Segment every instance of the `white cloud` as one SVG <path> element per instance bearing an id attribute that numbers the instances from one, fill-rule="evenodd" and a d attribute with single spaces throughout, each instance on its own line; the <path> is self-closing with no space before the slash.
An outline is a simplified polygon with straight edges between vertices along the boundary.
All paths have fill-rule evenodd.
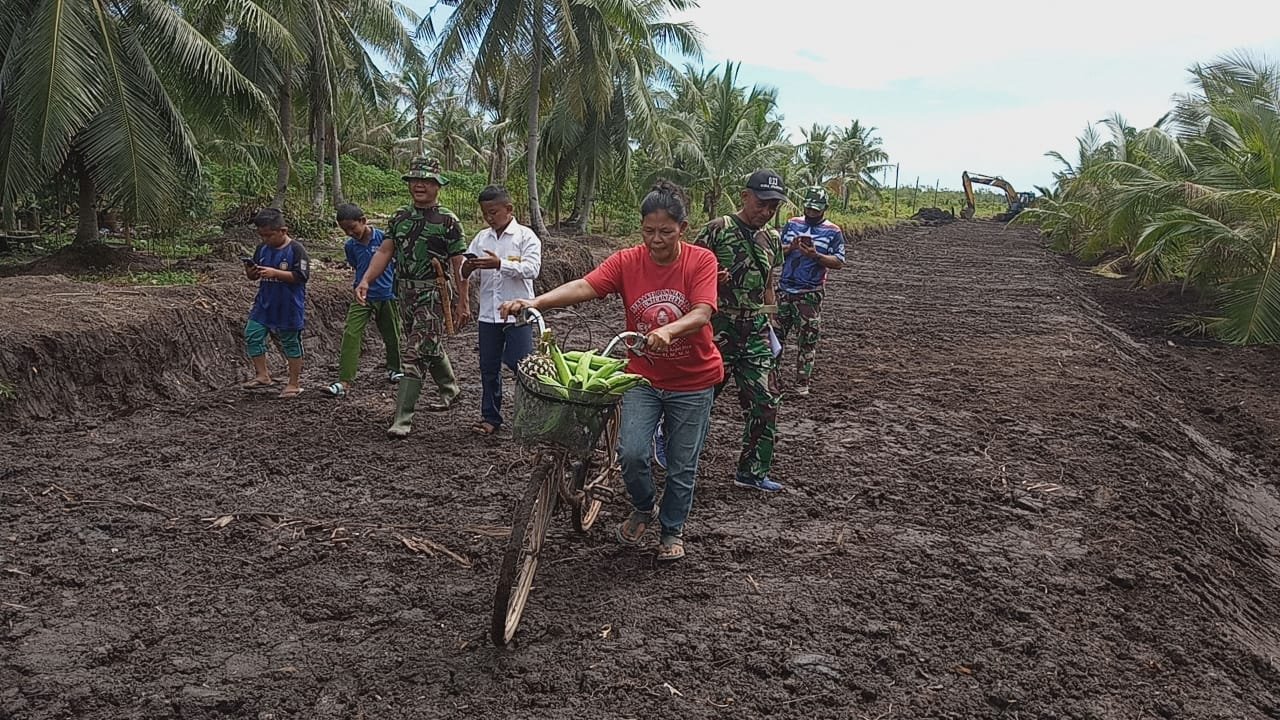
<path id="1" fill-rule="evenodd" d="M 1171 107 L 1170 96 L 1187 89 L 1186 67 L 1240 48 L 1261 50 L 1280 61 L 1280 4 L 1271 0 L 1216 0 L 1211 7 L 1187 0 L 1079 0 L 1069 3 L 1003 3 L 966 0 L 855 3 L 844 0 L 803 0 L 780 6 L 775 0 L 707 0 L 686 15 L 704 31 L 707 66 L 729 60 L 745 64 L 739 82 L 775 82 L 776 77 L 792 78 L 779 88 L 779 107 L 792 131 L 811 123 L 846 124 L 852 117 L 877 127 L 893 160 L 902 163 L 903 183 L 920 179 L 956 187 L 961 170 L 1001 174 L 1019 187 L 1049 183 L 1056 164 L 1043 155 L 1054 148 L 1070 156 L 1083 126 L 1118 110 L 1134 125 L 1147 126 Z"/>
<path id="2" fill-rule="evenodd" d="M 863 89 L 883 88 L 891 82 L 915 78 L 964 78 L 987 70 L 1007 73 L 1009 83 L 1018 82 L 1018 63 L 1053 57 L 1117 58 L 1163 56 L 1186 58 L 1186 62 L 1235 48 L 1269 43 L 1280 48 L 1280 3 L 1263 0 L 1216 0 L 1210 8 L 1200 1 L 1077 0 L 1070 3 L 1002 3 L 967 0 L 917 0 L 910 2 L 856 3 L 845 0 L 800 0 L 783 6 L 773 0 L 703 0 L 701 6 L 684 14 L 703 30 L 709 61 L 734 60 L 805 73 L 825 85 Z"/>

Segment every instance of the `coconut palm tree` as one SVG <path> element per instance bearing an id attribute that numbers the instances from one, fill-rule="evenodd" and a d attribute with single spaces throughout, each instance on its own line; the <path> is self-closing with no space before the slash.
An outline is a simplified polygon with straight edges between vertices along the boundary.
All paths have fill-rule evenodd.
<path id="1" fill-rule="evenodd" d="M 566 91 L 559 96 L 548 117 L 546 140 L 560 151 L 561 162 L 555 163 L 557 197 L 571 170 L 576 172 L 576 190 L 571 217 L 576 233 L 586 232 L 603 178 L 615 178 L 619 184 L 630 189 L 632 144 L 651 146 L 661 138 L 660 106 L 662 99 L 660 92 L 675 83 L 678 72 L 663 55 L 670 50 L 696 59 L 700 54 L 700 36 L 692 24 L 667 22 L 665 18 L 670 12 L 688 9 L 689 0 L 637 0 L 625 8 L 633 12 L 624 24 L 592 5 L 574 6 L 574 18 L 581 35 L 580 49 L 576 61 L 564 65 Z"/>
<path id="2" fill-rule="evenodd" d="M 666 118 L 671 145 L 670 158 L 650 176 L 664 175 L 682 183 L 689 189 L 702 192 L 704 213 L 709 218 L 728 208 L 726 190 L 737 189 L 753 170 L 762 166 L 782 167 L 795 150 L 785 139 L 782 125 L 775 116 L 776 90 L 757 86 L 746 88 L 737 84 L 738 65 L 730 64 L 705 70 L 688 67 L 679 79 L 671 113 Z"/>
<path id="3" fill-rule="evenodd" d="M 417 24 L 419 17 L 398 0 L 254 0 L 285 34 L 285 41 L 268 42 L 258 27 L 244 28 L 238 6 L 243 0 L 181 0 L 195 23 L 211 38 L 231 37 L 226 53 L 245 74 L 277 102 L 279 123 L 286 141 L 279 158 L 274 206 L 282 207 L 292 168 L 292 150 L 299 102 L 305 113 L 309 145 L 317 167 L 311 203 L 317 209 L 325 203 L 325 164 L 332 165 L 331 195 L 336 203 L 342 196 L 339 157 L 343 143 L 333 118 L 342 91 L 357 90 L 369 105 L 380 105 L 394 88 L 385 82 L 370 52 L 375 50 L 397 67 L 424 61 L 405 23 Z"/>
<path id="4" fill-rule="evenodd" d="M 1107 267 L 1124 269 L 1131 265 L 1139 282 L 1149 284 L 1182 278 L 1184 283 L 1202 288 L 1217 299 L 1222 315 L 1210 319 L 1205 326 L 1224 340 L 1237 343 L 1280 342 L 1280 69 L 1242 54 L 1192 68 L 1195 89 L 1179 99 L 1173 111 L 1154 126 L 1138 132 L 1116 117 L 1102 123 L 1112 133 L 1110 141 L 1100 142 L 1094 137 L 1080 139 L 1080 165 L 1068 167 L 1060 176 L 1061 198 L 1023 213 L 1027 221 L 1040 223 L 1055 240 L 1088 257 L 1117 251 L 1124 266 L 1112 260 Z"/>
<path id="5" fill-rule="evenodd" d="M 492 87 L 488 80 L 510 70 L 509 65 L 517 65 L 523 81 L 526 134 L 526 158 L 530 225 L 542 236 L 546 231 L 541 212 L 537 180 L 540 133 L 539 123 L 544 90 L 544 71 L 562 55 L 571 55 L 577 51 L 577 38 L 569 4 L 550 0 L 439 0 L 440 4 L 454 8 L 440 33 L 433 60 L 437 68 L 450 68 L 469 60 L 472 68 L 467 90 L 482 104 L 490 104 Z M 438 36 L 430 13 L 418 27 L 418 35 L 433 41 Z"/>
<path id="6" fill-rule="evenodd" d="M 814 123 L 809 129 L 801 128 L 802 141 L 796 148 L 796 156 L 798 175 L 797 179 L 802 185 L 815 186 L 825 185 L 828 170 L 832 164 L 833 146 L 833 134 L 830 126 Z"/>
<path id="7" fill-rule="evenodd" d="M 415 133 L 414 156 L 421 157 L 425 152 L 426 118 L 427 113 L 432 104 L 442 95 L 444 80 L 433 77 L 426 64 L 416 63 L 406 67 L 400 78 L 400 95 L 408 104 L 413 116 Z"/>
<path id="8" fill-rule="evenodd" d="M 266 98 L 170 3 L 139 0 L 119 0 L 110 3 L 79 0 L 8 0 L 0 6 L 0 139 L 0 197 L 9 199 L 64 172 L 78 183 L 79 222 L 75 240 L 86 243 L 97 237 L 95 204 L 99 197 L 122 208 L 127 217 L 159 219 L 171 212 L 182 192 L 198 177 L 200 158 L 189 119 L 196 116 L 215 117 L 227 110 L 240 117 L 270 115 Z M 277 27 L 254 1 L 227 0 L 257 32 L 279 39 Z"/>
<path id="9" fill-rule="evenodd" d="M 832 140 L 832 154 L 830 166 L 835 188 L 842 198 L 844 207 L 848 208 L 850 196 L 855 192 L 862 197 L 878 197 L 879 182 L 875 175 L 887 167 L 889 157 L 882 147 L 882 141 L 875 133 L 877 128 L 862 125 L 856 118 L 848 127 L 841 128 Z"/>
<path id="10" fill-rule="evenodd" d="M 646 33 L 644 3 L 633 0 L 576 0 L 572 3 L 555 0 L 438 0 L 455 9 L 440 32 L 434 59 L 438 70 L 470 61 L 469 94 L 484 107 L 494 106 L 493 91 L 500 86 L 508 93 L 508 100 L 522 103 L 525 138 L 525 155 L 530 224 L 539 233 L 545 232 L 538 186 L 542 110 L 549 93 L 548 79 L 575 77 L 565 88 L 570 95 L 564 100 L 576 111 L 584 114 L 587 100 L 610 96 L 612 80 L 607 62 L 600 62 L 609 43 L 586 33 L 620 31 L 637 37 Z M 431 40 L 437 36 L 430 13 L 419 27 L 419 34 Z M 591 30 L 583 27 L 584 18 L 597 15 L 607 20 Z M 667 0 L 666 5 L 682 5 L 686 0 Z M 501 76 L 508 82 L 498 85 L 490 80 Z M 583 55 L 583 38 L 587 38 L 587 55 Z"/>
<path id="11" fill-rule="evenodd" d="M 453 91 L 446 90 L 444 94 L 433 102 L 426 116 L 427 140 L 432 152 L 447 168 L 457 168 L 461 162 L 475 160 L 482 152 L 471 144 L 470 139 L 474 128 L 483 122 L 482 118 L 473 114 L 461 95 Z"/>

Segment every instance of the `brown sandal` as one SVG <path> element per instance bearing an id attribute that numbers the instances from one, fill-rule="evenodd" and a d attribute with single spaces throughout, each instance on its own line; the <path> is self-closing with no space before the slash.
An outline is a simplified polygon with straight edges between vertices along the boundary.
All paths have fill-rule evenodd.
<path id="1" fill-rule="evenodd" d="M 648 529 L 656 520 L 656 511 L 643 511 L 633 510 L 629 517 L 615 528 L 615 538 L 622 544 L 632 546 L 639 545 Z"/>
<path id="2" fill-rule="evenodd" d="M 672 562 L 685 558 L 685 553 L 683 539 L 678 536 L 664 534 L 661 538 L 657 550 L 657 555 L 656 559 L 660 562 Z"/>

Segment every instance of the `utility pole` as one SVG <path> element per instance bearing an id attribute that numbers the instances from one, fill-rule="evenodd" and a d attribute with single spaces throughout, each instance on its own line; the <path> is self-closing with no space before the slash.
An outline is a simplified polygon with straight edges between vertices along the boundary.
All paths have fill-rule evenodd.
<path id="1" fill-rule="evenodd" d="M 935 182 L 935 189 L 934 189 L 932 206 L 937 208 L 937 198 L 940 185 L 940 180 L 936 179 Z"/>
<path id="2" fill-rule="evenodd" d="M 898 216 L 898 201 L 899 177 L 900 163 L 895 163 L 895 181 L 893 207 L 893 216 L 895 220 Z M 887 166 L 886 168 L 886 174 L 887 172 Z"/>
<path id="3" fill-rule="evenodd" d="M 917 176 L 913 192 L 912 199 L 912 211 L 918 209 L 918 200 L 919 180 L 919 176 Z"/>

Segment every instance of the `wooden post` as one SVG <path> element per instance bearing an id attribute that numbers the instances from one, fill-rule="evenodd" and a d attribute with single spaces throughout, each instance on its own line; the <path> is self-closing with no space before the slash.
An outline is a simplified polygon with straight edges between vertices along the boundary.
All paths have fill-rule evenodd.
<path id="1" fill-rule="evenodd" d="M 940 180 L 936 179 L 935 182 L 935 189 L 934 189 L 932 206 L 937 208 L 937 197 L 940 185 Z"/>
<path id="2" fill-rule="evenodd" d="M 918 198 L 919 182 L 919 176 L 917 176 L 913 192 L 911 208 L 913 212 L 918 208 L 917 202 Z"/>
<path id="3" fill-rule="evenodd" d="M 893 207 L 893 216 L 895 220 L 898 215 L 898 201 L 899 179 L 900 163 L 895 164 L 895 181 Z"/>

